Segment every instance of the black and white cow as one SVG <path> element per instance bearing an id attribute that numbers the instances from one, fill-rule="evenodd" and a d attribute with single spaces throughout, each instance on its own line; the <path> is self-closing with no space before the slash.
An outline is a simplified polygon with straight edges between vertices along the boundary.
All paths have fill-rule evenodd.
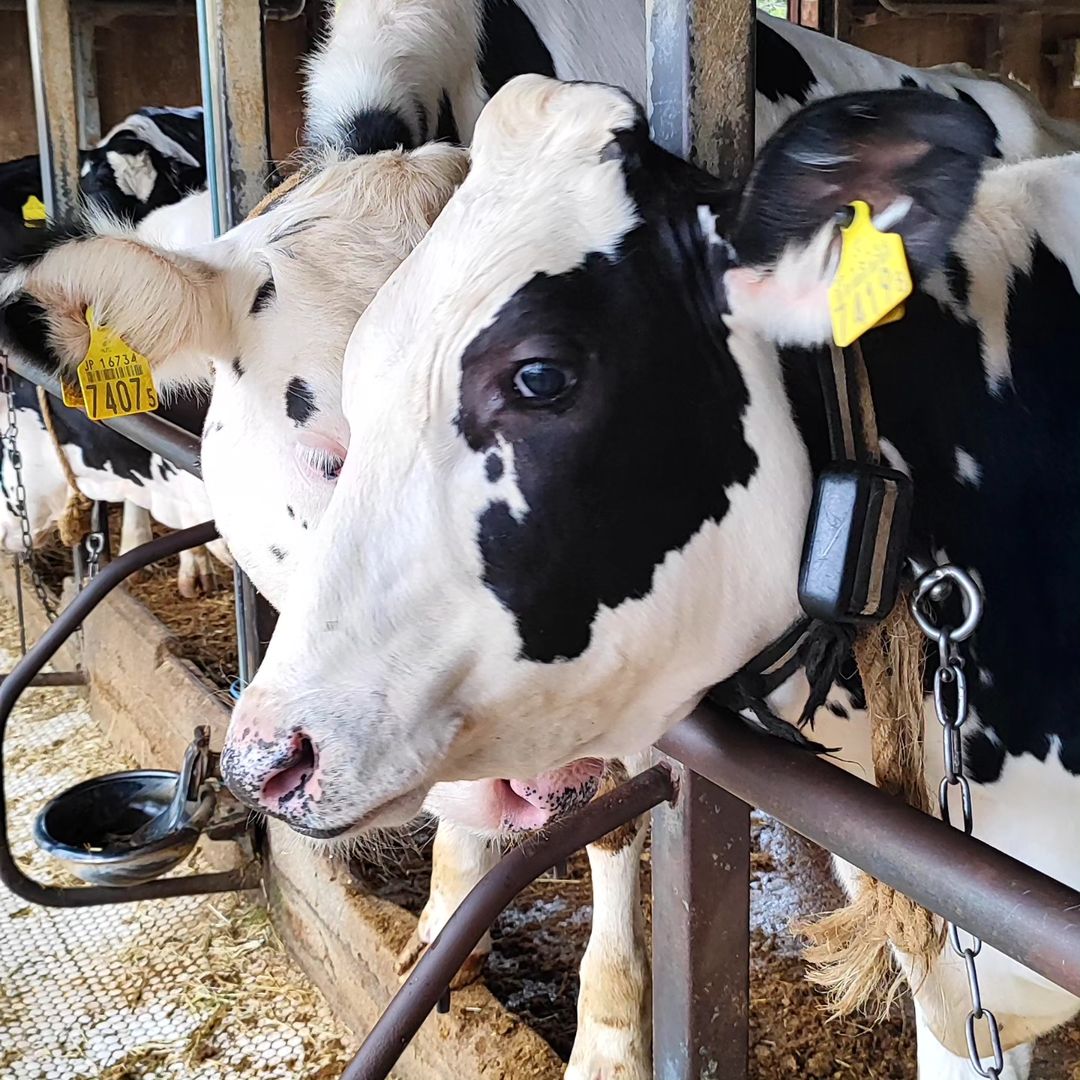
<path id="1" fill-rule="evenodd" d="M 172 529 L 188 527 L 214 517 L 202 482 L 103 426 L 54 400 L 50 406 L 57 434 L 81 492 L 89 498 L 124 503 L 121 553 L 151 539 L 151 517 Z M 49 534 L 63 512 L 68 496 L 68 480 L 42 416 L 35 387 L 14 375 L 19 445 L 31 535 L 39 543 Z M 209 198 L 205 191 L 190 195 L 180 202 L 158 208 L 142 218 L 136 233 L 148 242 L 172 250 L 210 241 L 212 234 Z M 181 553 L 177 580 L 180 594 L 188 598 L 212 590 L 213 576 L 210 553 L 227 565 L 232 563 L 224 543 L 214 542 L 208 549 L 196 548 Z M 0 518 L 0 530 L 6 550 L 17 551 L 22 547 L 21 521 L 15 499 L 15 480 L 12 462 L 5 450 L 0 463 L 0 477 L 5 497 L 5 512 Z M 206 411 L 203 400 L 183 399 L 164 405 L 159 414 L 197 435 L 202 432 Z M 7 427 L 7 402 L 0 399 L 0 426 Z M 20 350 L 34 359 L 37 350 L 28 343 Z M 19 235 L 37 242 L 38 236 L 19 229 Z"/>
<path id="2" fill-rule="evenodd" d="M 94 149 L 81 151 L 80 190 L 89 205 L 130 223 L 137 223 L 154 210 L 174 203 L 206 186 L 202 108 L 145 108 L 139 109 L 109 131 Z M 11 223 L 22 224 L 22 207 L 30 196 L 42 197 L 40 161 L 36 154 L 0 164 L 0 209 Z"/>
<path id="3" fill-rule="evenodd" d="M 476 129 L 471 174 L 418 248 L 376 297 L 349 340 L 343 389 L 350 451 L 258 676 L 234 713 L 223 762 L 234 791 L 308 835 L 341 836 L 408 819 L 440 781 L 468 780 L 469 818 L 498 829 L 511 806 L 528 813 L 522 786 L 478 779 L 566 768 L 565 789 L 580 790 L 583 761 L 639 751 L 797 619 L 796 581 L 813 474 L 825 461 L 824 419 L 811 356 L 829 337 L 826 292 L 836 265 L 835 213 L 859 197 L 903 236 L 918 287 L 904 320 L 864 339 L 886 453 L 916 481 L 912 552 L 951 559 L 977 572 L 988 596 L 971 695 L 978 725 L 968 741 L 977 835 L 1062 880 L 1080 886 L 1080 730 L 1075 714 L 1076 572 L 1077 378 L 1068 360 L 1080 337 L 1080 156 L 980 170 L 995 133 L 976 108 L 900 90 L 820 102 L 792 120 L 768 146 L 741 196 L 717 192 L 713 181 L 650 144 L 640 110 L 620 91 L 523 76 L 495 96 Z M 1076 1013 L 1077 999 L 986 947 L 985 1001 L 1001 1021 L 1010 1079 L 1026 1077 L 1033 1039 Z M 966 1077 L 964 969 L 947 954 L 915 987 L 922 1076 L 939 1080 Z M 861 775 L 872 776 L 864 727 L 819 710 L 819 734 Z"/>
<path id="4" fill-rule="evenodd" d="M 349 329 L 336 318 L 319 328 L 318 349 L 307 348 L 302 335 L 276 336 L 292 319 L 305 328 L 311 307 L 298 287 L 283 293 L 275 272 L 258 304 L 252 303 L 251 318 L 266 323 L 244 348 L 238 367 L 219 363 L 213 410 L 222 409 L 207 427 L 205 465 L 217 516 L 245 569 L 279 607 L 304 560 L 350 443 L 350 428 L 340 407 L 340 358 Z M 636 863 L 642 836 L 640 831 L 629 847 L 603 856 L 590 851 L 596 894 L 594 933 L 585 959 L 578 1039 L 568 1076 L 587 1077 L 616 1064 L 630 1077 L 648 1074 L 647 971 L 642 938 L 633 916 L 637 885 Z M 309 84 L 309 135 L 318 140 L 319 126 L 310 122 L 321 107 L 325 116 L 341 115 L 341 130 L 323 129 L 323 138 L 344 143 L 355 152 L 406 141 L 382 108 L 364 109 L 333 97 L 348 85 L 362 86 L 369 102 L 378 100 L 379 87 L 418 86 L 423 58 L 437 58 L 438 42 L 424 44 L 424 5 L 346 0 L 328 49 L 316 60 Z M 500 821 L 521 826 L 535 825 L 565 798 L 566 774 L 557 770 L 540 785 L 529 781 L 480 781 L 443 790 L 441 805 L 454 810 L 440 827 L 433 894 L 421 922 L 418 944 L 430 939 L 494 855 L 486 839 L 475 830 L 490 826 L 493 804 Z M 347 299 L 357 280 L 366 280 L 353 260 L 341 259 L 333 266 L 316 247 L 300 247 L 293 262 L 311 262 L 320 299 Z M 898 86 L 900 69 L 855 49 L 844 52 L 866 78 Z M 597 785 L 597 761 L 580 766 L 572 790 L 574 799 L 587 798 Z M 144 276 L 143 302 L 158 304 L 155 265 L 140 262 L 132 277 Z M 620 1001 L 619 1031 L 603 1023 L 612 999 Z M 414 44 L 390 48 L 393 33 L 412 32 Z M 396 62 L 381 65 L 363 57 L 382 50 Z M 245 258 L 237 244 L 226 260 L 232 270 Z M 219 291 L 211 288 L 200 295 L 211 309 Z M 223 431 L 232 431 L 234 439 L 218 441 L 219 455 L 210 449 Z M 389 15 L 412 10 L 414 19 L 394 21 Z M 319 200 L 303 203 L 307 213 L 319 214 Z M 828 48 L 835 44 L 810 33 L 806 36 Z M 414 140 L 438 124 L 425 122 Z M 189 345 L 195 326 L 179 335 Z M 231 419 L 243 417 L 242 438 Z M 253 434 L 264 430 L 271 441 L 267 444 Z M 374 12 L 386 23 L 364 22 Z M 495 51 L 489 29 L 487 57 Z M 318 82 L 319 65 L 325 65 L 326 77 Z M 269 364 L 263 358 L 272 354 L 282 362 Z M 134 307 L 129 315 L 138 326 L 139 314 Z M 270 325 L 272 309 L 282 320 Z M 291 208 L 299 221 L 301 203 Z M 828 92 L 824 80 L 815 92 Z M 282 401 L 288 422 L 282 426 Z"/>
<path id="5" fill-rule="evenodd" d="M 121 553 L 151 539 L 150 518 L 172 528 L 185 528 L 213 518 L 210 504 L 200 480 L 102 425 L 90 421 L 83 412 L 51 399 L 49 405 L 54 432 L 81 492 L 92 499 L 125 504 L 120 544 Z M 68 499 L 68 480 L 42 415 L 36 385 L 13 373 L 14 399 L 29 528 L 35 545 L 45 540 L 62 514 Z M 222 541 L 213 541 L 207 548 L 192 549 L 181 553 L 178 580 L 179 593 L 188 598 L 213 589 L 213 573 L 207 551 L 225 565 L 231 565 L 230 555 Z M 20 511 L 17 502 L 15 476 L 10 458 L 5 452 L 0 467 L 0 487 L 4 500 L 4 512 L 0 516 L 0 540 L 5 551 L 20 552 L 23 547 Z M 182 399 L 162 406 L 158 414 L 194 434 L 201 433 L 206 407 L 200 402 Z M 7 429 L 8 403 L 0 397 L 0 428 Z"/>
<path id="6" fill-rule="evenodd" d="M 346 0 L 337 7 L 332 32 L 308 63 L 306 129 L 309 143 L 342 145 L 360 153 L 397 146 L 413 147 L 437 136 L 459 137 L 467 145 L 483 104 L 509 77 L 531 72 L 572 80 L 602 81 L 623 87 L 639 102 L 646 101 L 646 22 L 644 2 L 561 4 L 546 0 Z M 756 27 L 756 134 L 759 147 L 788 116 L 812 101 L 856 90 L 919 86 L 980 107 L 994 123 L 996 152 L 1007 162 L 1080 150 L 1080 125 L 1053 118 L 1019 85 L 980 76 L 964 66 L 916 69 L 759 12 Z"/>

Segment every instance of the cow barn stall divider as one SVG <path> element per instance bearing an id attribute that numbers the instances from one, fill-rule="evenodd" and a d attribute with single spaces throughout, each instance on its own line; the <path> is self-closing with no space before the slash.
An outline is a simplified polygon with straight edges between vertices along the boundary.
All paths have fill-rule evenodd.
<path id="1" fill-rule="evenodd" d="M 510 897 L 575 846 L 675 796 L 653 814 L 654 916 L 660 947 L 654 950 L 654 1075 L 661 1080 L 707 1075 L 739 1080 L 747 1076 L 749 813 L 751 803 L 1063 986 L 1080 994 L 1080 894 L 824 763 L 702 708 L 660 741 L 661 764 L 552 829 L 549 836 L 515 851 L 480 883 L 427 952 L 344 1075 L 354 1080 L 384 1077 L 437 1001 L 471 946 Z M 733 180 L 746 173 L 753 147 L 752 0 L 654 0 L 649 6 L 649 90 L 653 135 L 669 149 Z M 267 157 L 262 27 L 255 0 L 198 0 L 210 185 L 222 229 L 249 210 L 261 190 L 260 165 Z M 71 45 L 69 0 L 28 0 L 45 193 L 52 209 L 69 206 L 75 183 L 78 103 L 76 81 L 62 75 Z M 113 422 L 124 435 L 196 473 L 198 441 L 154 416 Z M 250 593 L 238 586 L 239 627 L 249 678 L 259 657 Z M 88 607 L 156 548 L 114 566 L 84 605 Z M 9 706 L 36 663 L 30 656 L 24 669 L 3 688 Z M 829 25 L 839 26 L 838 5 L 822 3 Z M 22 375 L 41 383 L 41 373 L 19 366 Z M 249 887 L 256 882 L 244 874 L 230 887 Z"/>

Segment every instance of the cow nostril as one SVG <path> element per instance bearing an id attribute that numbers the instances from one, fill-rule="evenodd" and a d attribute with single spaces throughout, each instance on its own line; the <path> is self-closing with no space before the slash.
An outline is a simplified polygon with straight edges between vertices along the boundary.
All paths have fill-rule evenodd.
<path id="1" fill-rule="evenodd" d="M 266 805 L 278 805 L 293 796 L 302 793 L 315 771 L 317 764 L 317 755 L 314 742 L 307 736 L 299 732 L 294 738 L 292 753 L 270 777 L 264 781 L 261 791 L 261 801 Z"/>

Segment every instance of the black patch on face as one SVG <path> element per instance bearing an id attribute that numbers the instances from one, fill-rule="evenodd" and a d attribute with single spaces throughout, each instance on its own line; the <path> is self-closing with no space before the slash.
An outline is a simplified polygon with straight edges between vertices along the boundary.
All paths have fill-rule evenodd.
<path id="1" fill-rule="evenodd" d="M 945 263 L 945 269 L 948 285 L 953 296 L 962 308 L 967 309 L 970 292 L 970 275 L 962 260 L 954 251 L 950 251 Z"/>
<path id="2" fill-rule="evenodd" d="M 827 707 L 830 713 L 839 718 L 844 719 L 848 719 L 849 715 L 847 711 L 839 702 L 833 701 L 827 701 Z"/>
<path id="3" fill-rule="evenodd" d="M 301 527 L 304 531 L 308 530 L 309 526 L 307 521 L 302 521 L 301 523 Z"/>
<path id="4" fill-rule="evenodd" d="M 287 509 L 288 518 L 292 519 L 295 517 L 295 513 L 294 509 L 291 505 L 287 505 L 286 509 Z"/>
<path id="5" fill-rule="evenodd" d="M 906 88 L 911 88 L 915 89 L 919 88 L 919 84 L 915 78 L 907 74 L 903 74 L 900 79 L 901 87 Z"/>
<path id="6" fill-rule="evenodd" d="M 291 379 L 287 385 L 285 393 L 286 411 L 289 418 L 298 426 L 303 426 L 317 410 L 315 403 L 315 395 L 309 384 L 298 376 Z"/>
<path id="7" fill-rule="evenodd" d="M 159 477 L 163 481 L 167 481 L 169 478 L 178 474 L 177 468 L 169 461 L 165 459 L 161 459 L 158 464 Z"/>
<path id="8" fill-rule="evenodd" d="M 656 568 L 670 552 L 681 550 L 708 521 L 720 522 L 728 510 L 730 488 L 748 483 L 758 464 L 742 429 L 748 389 L 729 353 L 709 264 L 711 254 L 697 227 L 701 175 L 648 143 L 642 132 L 624 133 L 624 165 L 644 223 L 627 235 L 616 258 L 588 254 L 581 268 L 555 277 L 538 274 L 503 306 L 493 324 L 481 331 L 464 351 L 458 427 L 471 449 L 489 455 L 503 439 L 513 448 L 515 472 L 528 512 L 518 523 L 503 500 L 491 502 L 480 516 L 477 528 L 486 584 L 516 619 L 524 659 L 547 662 L 578 656 L 587 648 L 597 610 L 649 594 Z M 512 388 L 517 367 L 541 359 L 573 371 L 577 383 L 567 398 L 552 407 L 524 407 Z"/>
<path id="9" fill-rule="evenodd" d="M 981 105 L 969 94 L 963 90 L 957 89 L 956 93 L 959 100 L 977 110 L 985 119 L 985 123 L 994 131 L 994 144 L 990 156 L 998 158 L 1002 156 L 1000 148 L 1000 135 L 996 126 Z"/>
<path id="10" fill-rule="evenodd" d="M 413 149 L 416 144 L 413 134 L 405 120 L 395 111 L 383 108 L 363 110 L 354 115 L 340 133 L 343 147 L 352 153 L 361 156 L 398 148 Z"/>
<path id="11" fill-rule="evenodd" d="M 481 13 L 482 43 L 478 64 L 485 89 L 489 97 L 512 78 L 529 72 L 557 78 L 552 56 L 529 19 L 513 0 L 484 0 Z"/>
<path id="12" fill-rule="evenodd" d="M 276 285 L 272 275 L 258 289 L 253 300 L 250 311 L 250 315 L 254 316 L 268 308 L 276 296 Z"/>
<path id="13" fill-rule="evenodd" d="M 485 459 L 485 475 L 489 482 L 495 483 L 501 478 L 504 472 L 504 466 L 501 456 L 497 453 L 488 453 Z"/>
<path id="14" fill-rule="evenodd" d="M 756 54 L 756 90 L 774 104 L 786 98 L 805 106 L 817 81 L 811 68 L 797 49 L 777 32 L 758 20 L 755 24 Z"/>
<path id="15" fill-rule="evenodd" d="M 244 375 L 245 371 L 239 355 L 232 360 L 231 368 L 236 378 L 238 379 Z"/>
<path id="16" fill-rule="evenodd" d="M 286 552 L 276 546 L 271 546 L 270 551 L 275 560 L 282 562 L 286 557 Z"/>

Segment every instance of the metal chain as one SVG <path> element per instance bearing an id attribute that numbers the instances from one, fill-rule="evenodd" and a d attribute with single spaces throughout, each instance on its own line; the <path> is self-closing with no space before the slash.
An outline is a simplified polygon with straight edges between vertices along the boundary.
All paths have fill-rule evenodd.
<path id="1" fill-rule="evenodd" d="M 0 348 L 0 391 L 5 397 L 8 415 L 7 428 L 0 440 L 11 463 L 15 481 L 15 507 L 20 523 L 22 542 L 21 562 L 29 570 L 35 592 L 50 623 L 58 616 L 56 605 L 37 568 L 33 551 L 33 541 L 22 473 L 22 461 L 17 442 L 18 434 L 14 386 L 9 368 L 7 352 Z M 17 583 L 21 580 L 17 573 Z M 17 563 L 21 556 L 16 556 Z"/>
<path id="2" fill-rule="evenodd" d="M 935 714 L 943 730 L 944 775 L 938 793 L 940 815 L 946 824 L 954 824 L 950 799 L 959 795 L 963 831 L 970 836 L 973 831 L 973 807 L 970 783 L 964 772 L 962 729 L 969 715 L 967 682 L 958 645 L 971 636 L 981 619 L 983 608 L 982 592 L 971 576 L 957 566 L 945 564 L 926 572 L 917 581 L 912 601 L 913 614 L 923 632 L 938 647 L 938 665 L 934 676 L 933 691 Z M 955 954 L 965 963 L 971 1007 L 966 1020 L 966 1037 L 971 1067 L 981 1078 L 999 1080 L 1005 1066 L 998 1023 L 993 1013 L 983 1005 L 976 960 L 982 949 L 982 941 L 951 923 L 946 923 L 949 944 Z M 963 622 L 957 627 L 936 624 L 930 605 L 955 590 L 959 591 L 963 606 Z M 978 1048 L 977 1026 L 980 1022 L 985 1024 L 993 1054 L 993 1063 L 984 1067 Z M 967 944 L 961 939 L 962 932 L 970 939 Z"/>
<path id="3" fill-rule="evenodd" d="M 98 574 L 100 558 L 105 546 L 105 538 L 103 532 L 97 531 L 88 534 L 85 539 L 85 546 L 87 554 L 86 567 L 87 578 L 92 579 Z"/>

